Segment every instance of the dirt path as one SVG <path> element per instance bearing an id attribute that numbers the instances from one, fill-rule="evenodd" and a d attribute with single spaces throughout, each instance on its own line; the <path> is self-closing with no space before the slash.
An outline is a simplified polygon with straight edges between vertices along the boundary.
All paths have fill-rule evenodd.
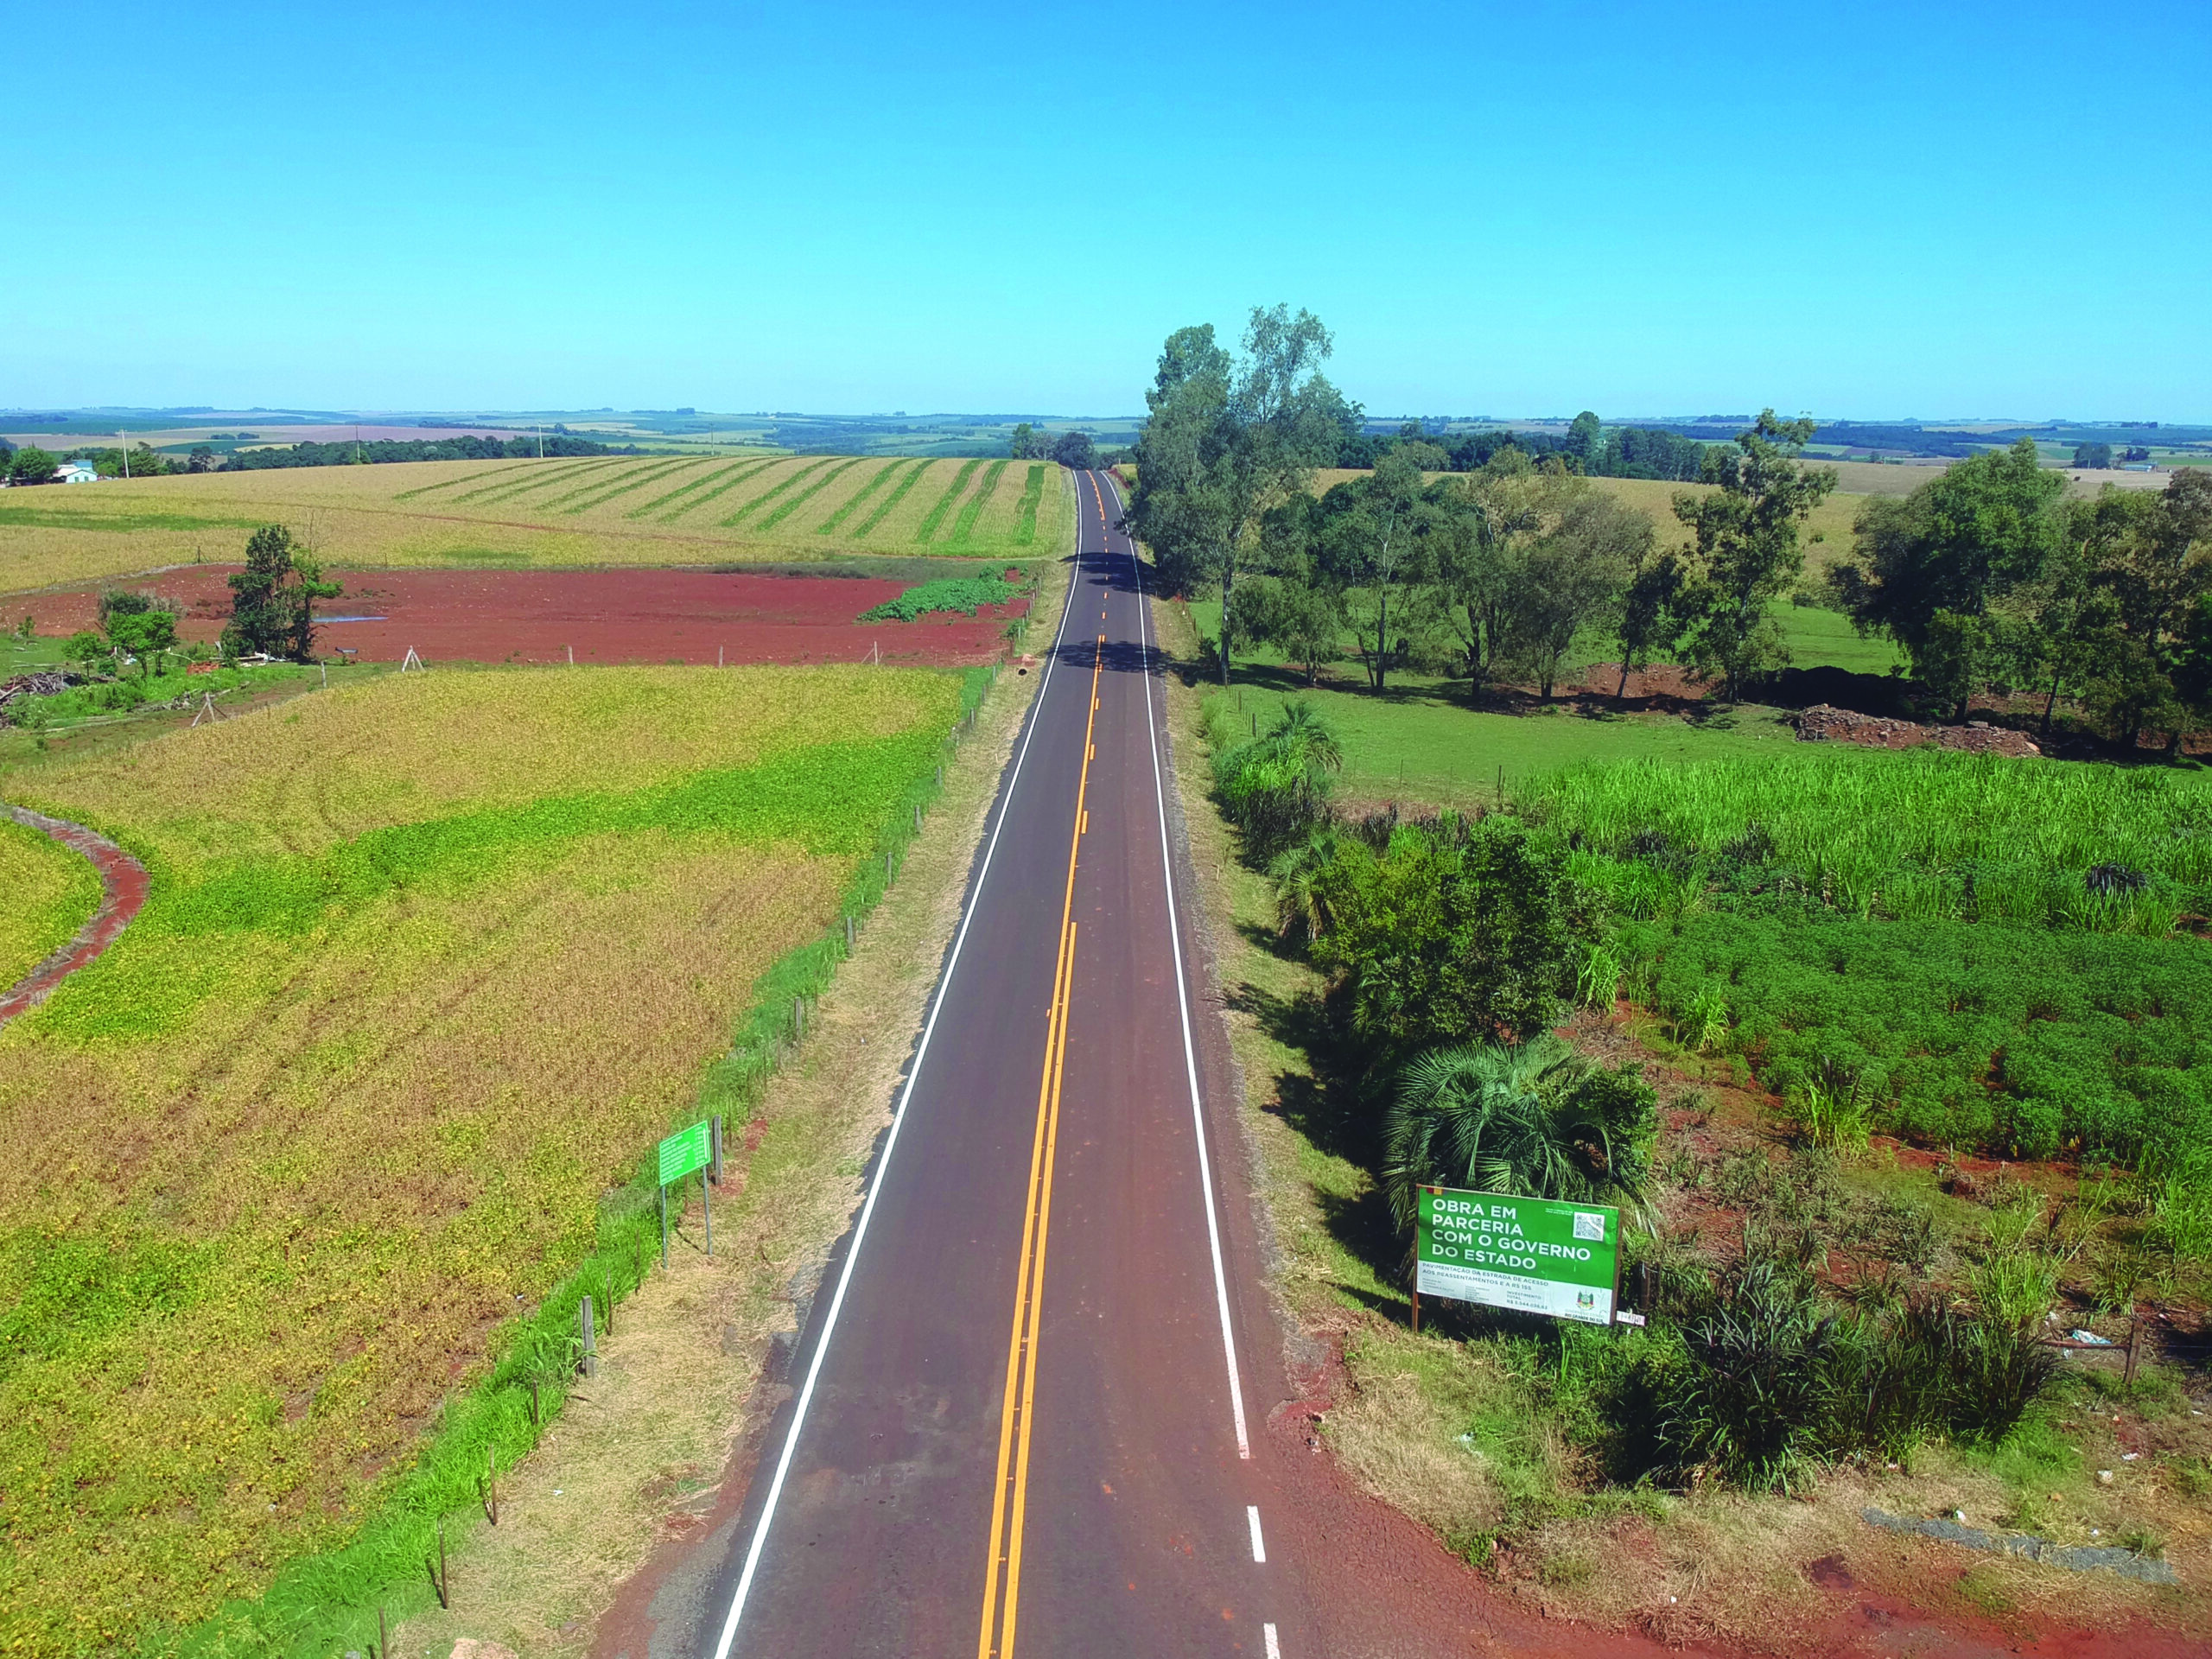
<path id="1" fill-rule="evenodd" d="M 54 952 L 0 995 L 0 1027 L 46 999 L 65 977 L 98 958 L 142 908 L 149 891 L 149 874 L 143 865 L 116 844 L 85 827 L 1 802 L 0 810 L 18 823 L 42 832 L 86 857 L 99 873 L 105 893 L 96 912 L 69 942 Z"/>

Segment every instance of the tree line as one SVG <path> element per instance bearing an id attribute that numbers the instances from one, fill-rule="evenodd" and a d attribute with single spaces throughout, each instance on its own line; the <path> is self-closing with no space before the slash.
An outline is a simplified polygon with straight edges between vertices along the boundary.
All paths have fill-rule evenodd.
<path id="1" fill-rule="evenodd" d="M 2093 498 L 2068 497 L 2063 475 L 2040 466 L 2033 440 L 1961 461 L 1904 498 L 1871 499 L 1857 520 L 1853 558 L 1831 574 L 1836 599 L 1864 633 L 1888 635 L 1907 652 L 1916 680 L 1952 717 L 1962 719 L 1973 695 L 2037 693 L 2046 733 L 2061 701 L 2074 703 L 2109 736 L 2131 749 L 2147 734 L 2164 734 L 2171 747 L 2212 722 L 2212 469 L 2180 468 L 2161 493 L 2107 486 Z"/>
<path id="2" fill-rule="evenodd" d="M 1010 437 L 1009 455 L 1014 460 L 1048 460 L 1077 471 L 1090 470 L 1100 464 L 1094 442 L 1087 433 L 1073 429 L 1053 438 L 1027 422 L 1017 423 Z"/>
<path id="3" fill-rule="evenodd" d="M 1395 436 L 1363 431 L 1357 404 L 1346 406 L 1351 428 L 1340 438 L 1332 464 L 1338 468 L 1369 470 L 1387 454 L 1402 454 L 1423 471 L 1465 473 L 1480 470 L 1504 450 L 1516 450 L 1536 462 L 1556 456 L 1568 470 L 1587 475 L 1703 482 L 1708 465 L 1717 466 L 1727 448 L 1656 429 L 1624 426 L 1607 429 L 1594 411 L 1581 411 L 1563 435 L 1491 429 L 1462 434 L 1432 433 L 1419 422 L 1405 422 Z"/>
<path id="4" fill-rule="evenodd" d="M 1799 462 L 1814 423 L 1764 414 L 1729 447 L 1707 446 L 1700 474 L 1714 489 L 1677 495 L 1674 511 L 1689 534 L 1687 549 L 1662 547 L 1651 517 L 1599 490 L 1560 453 L 1535 456 L 1522 443 L 1499 443 L 1475 470 L 1431 479 L 1416 440 L 1394 444 L 1365 474 L 1314 494 L 1313 472 L 1338 455 L 1352 408 L 1320 371 L 1333 342 L 1318 318 L 1280 306 L 1254 310 L 1237 353 L 1219 345 L 1210 325 L 1178 330 L 1162 349 L 1138 443 L 1129 527 L 1154 550 L 1163 582 L 1174 590 L 1217 589 L 1223 621 L 1213 649 L 1224 683 L 1236 645 L 1272 645 L 1313 677 L 1349 643 L 1375 690 L 1404 667 L 1456 672 L 1477 690 L 1504 679 L 1533 678 L 1549 696 L 1578 634 L 1603 630 L 1618 641 L 1624 671 L 1668 658 L 1719 678 L 1727 696 L 1787 658 L 1770 607 L 1802 575 L 1802 523 L 1836 483 L 1835 472 Z"/>
<path id="5" fill-rule="evenodd" d="M 1578 639 L 1609 639 L 1618 652 L 1621 693 L 1630 671 L 1655 662 L 1679 663 L 1735 699 L 1789 661 L 1775 606 L 1804 589 L 1803 523 L 1838 483 L 1836 470 L 1803 461 L 1817 424 L 1764 411 L 1729 444 L 1699 445 L 1698 489 L 1676 492 L 1671 506 L 1684 545 L 1663 545 L 1652 518 L 1605 493 L 1567 453 L 1500 442 L 1472 468 L 1436 475 L 1434 444 L 1404 435 L 1361 474 L 1317 494 L 1314 474 L 1339 459 L 1357 411 L 1321 372 L 1333 343 L 1318 318 L 1280 306 L 1255 311 L 1234 353 L 1206 325 L 1177 331 L 1163 346 L 1138 443 L 1128 526 L 1152 548 L 1170 590 L 1217 594 L 1223 619 L 1211 648 L 1224 683 L 1236 651 L 1269 645 L 1308 675 L 1350 653 L 1376 690 L 1405 669 L 1463 677 L 1474 691 L 1504 682 L 1532 682 L 1549 698 Z M 2212 469 L 2182 468 L 2162 493 L 2116 488 L 2069 499 L 2063 474 L 2042 466 L 2033 438 L 1959 461 L 1903 498 L 1872 498 L 1857 517 L 1852 553 L 1812 591 L 1906 652 L 1917 693 L 1938 716 L 1962 721 L 1973 696 L 2037 695 L 2046 734 L 2062 702 L 2123 747 L 2163 734 L 2171 747 L 2212 723 Z M 1594 454 L 1614 441 L 1587 415 L 1568 438 Z"/>
<path id="6" fill-rule="evenodd" d="M 12 486 L 31 486 L 55 482 L 64 462 L 87 461 L 100 478 L 141 477 L 180 474 L 429 461 L 545 458 L 644 453 L 633 445 L 619 447 L 563 435 L 532 435 L 507 440 L 467 435 L 448 439 L 324 442 L 314 442 L 237 451 L 225 458 L 210 445 L 196 445 L 183 459 L 161 453 L 141 442 L 129 448 L 80 447 L 59 455 L 32 444 L 14 449 L 0 440 L 0 471 Z"/>

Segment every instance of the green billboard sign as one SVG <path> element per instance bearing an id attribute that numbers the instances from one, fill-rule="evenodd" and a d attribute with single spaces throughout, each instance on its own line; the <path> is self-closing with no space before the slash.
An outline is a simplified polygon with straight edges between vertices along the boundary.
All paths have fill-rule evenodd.
<path id="1" fill-rule="evenodd" d="M 1615 1208 L 1423 1185 L 1419 1189 L 1416 1249 L 1416 1288 L 1419 1294 L 1602 1325 L 1613 1324 L 1617 1304 L 1619 1217 Z"/>
<path id="2" fill-rule="evenodd" d="M 703 1120 L 658 1142 L 658 1182 L 664 1187 L 708 1166 L 711 1160 L 709 1123 Z"/>

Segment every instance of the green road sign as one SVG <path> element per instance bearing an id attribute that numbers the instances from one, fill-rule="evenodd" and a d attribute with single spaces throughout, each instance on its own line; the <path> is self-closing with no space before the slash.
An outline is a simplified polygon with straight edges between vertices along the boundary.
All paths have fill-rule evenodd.
<path id="1" fill-rule="evenodd" d="M 710 1162 L 709 1123 L 703 1120 L 658 1142 L 658 1181 L 663 1187 L 706 1166 Z"/>
<path id="2" fill-rule="evenodd" d="M 1614 1321 L 1618 1274 L 1619 1217 L 1611 1207 L 1424 1186 L 1419 1188 L 1415 1284 L 1420 1294 L 1603 1325 Z"/>

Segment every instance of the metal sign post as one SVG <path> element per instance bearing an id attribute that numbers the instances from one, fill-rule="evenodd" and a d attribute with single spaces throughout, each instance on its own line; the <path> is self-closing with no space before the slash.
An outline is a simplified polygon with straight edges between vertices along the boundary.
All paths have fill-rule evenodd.
<path id="1" fill-rule="evenodd" d="M 1619 1214 L 1613 1207 L 1423 1185 L 1418 1192 L 1415 1297 L 1424 1294 L 1610 1326 L 1618 1310 Z"/>
<path id="2" fill-rule="evenodd" d="M 710 1202 L 706 1197 L 708 1184 L 704 1173 L 713 1159 L 712 1137 L 709 1121 L 702 1120 L 660 1141 L 658 1149 L 658 1184 L 659 1192 L 664 1268 L 668 1261 L 667 1187 L 696 1172 L 702 1174 L 702 1204 L 709 1204 L 706 1217 L 708 1254 L 711 1255 L 711 1222 Z"/>

